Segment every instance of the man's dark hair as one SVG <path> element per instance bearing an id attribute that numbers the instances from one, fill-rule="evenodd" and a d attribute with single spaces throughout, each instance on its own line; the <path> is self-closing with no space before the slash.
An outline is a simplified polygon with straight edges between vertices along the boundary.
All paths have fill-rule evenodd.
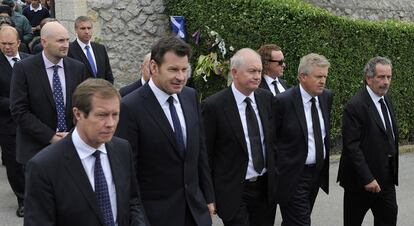
<path id="1" fill-rule="evenodd" d="M 78 85 L 74 92 L 72 96 L 72 106 L 77 108 L 84 113 L 86 118 L 88 117 L 89 113 L 92 109 L 92 99 L 94 96 L 99 98 L 108 99 L 116 97 L 120 100 L 120 95 L 111 83 L 103 79 L 97 79 L 91 78 L 84 81 Z"/>
<path id="2" fill-rule="evenodd" d="M 4 5 L 6 5 L 10 7 L 11 8 L 12 8 L 16 5 L 15 4 L 14 0 L 3 0 L 2 3 Z"/>
<path id="3" fill-rule="evenodd" d="M 7 13 L 9 16 L 10 18 L 12 15 L 12 11 L 11 7 L 10 7 L 7 5 L 0 5 L 0 14 L 5 13 Z"/>
<path id="4" fill-rule="evenodd" d="M 262 74 L 268 74 L 269 72 L 269 66 L 271 62 L 270 61 L 272 58 L 271 54 L 273 50 L 274 51 L 282 51 L 282 49 L 278 46 L 275 44 L 265 44 L 261 46 L 257 51 L 261 58 L 263 66 Z"/>
<path id="5" fill-rule="evenodd" d="M 156 65 L 160 65 L 162 64 L 164 59 L 164 55 L 168 52 L 172 51 L 173 52 L 177 55 L 181 57 L 188 56 L 189 59 L 191 55 L 191 49 L 189 45 L 182 40 L 176 37 L 172 36 L 162 37 L 152 48 L 151 53 L 151 60 L 153 60 L 158 64 Z"/>

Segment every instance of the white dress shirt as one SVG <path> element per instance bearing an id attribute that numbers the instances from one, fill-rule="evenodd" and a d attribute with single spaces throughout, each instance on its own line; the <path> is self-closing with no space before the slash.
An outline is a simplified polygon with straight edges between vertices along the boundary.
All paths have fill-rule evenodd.
<path id="1" fill-rule="evenodd" d="M 247 104 L 246 104 L 245 100 L 247 96 L 238 91 L 236 87 L 232 83 L 231 88 L 235 99 L 242 125 L 248 152 L 248 156 L 249 160 L 248 162 L 248 166 L 245 179 L 247 180 L 264 174 L 267 170 L 265 167 L 259 175 L 254 168 L 252 156 L 251 152 L 250 139 L 248 133 L 247 123 L 246 116 L 246 108 Z M 259 114 L 258 107 L 256 103 L 254 92 L 253 92 L 248 96 L 251 100 L 251 104 L 256 116 L 259 125 L 259 129 L 261 138 L 262 148 L 264 159 L 266 159 L 264 137 L 263 126 Z"/>
<path id="2" fill-rule="evenodd" d="M 148 83 L 151 89 L 163 110 L 168 120 L 173 131 L 174 131 L 174 127 L 169 107 L 169 104 L 168 99 L 171 95 L 174 99 L 174 106 L 176 109 L 177 114 L 179 118 L 185 146 L 186 148 L 187 144 L 186 124 L 182 108 L 181 107 L 180 101 L 177 95 L 177 94 L 170 95 L 166 93 L 157 87 L 151 78 Z"/>
<path id="3" fill-rule="evenodd" d="M 265 80 L 267 84 L 270 89 L 270 90 L 273 94 L 275 97 L 276 93 L 274 87 L 273 81 L 276 81 L 277 87 L 280 93 L 284 92 L 285 90 L 285 89 L 280 82 L 277 76 L 276 79 L 274 79 L 271 77 L 267 75 L 264 75 L 263 77 Z"/>
<path id="4" fill-rule="evenodd" d="M 95 159 L 96 159 L 93 155 L 96 150 L 101 151 L 100 156 L 102 168 L 105 175 L 105 178 L 108 186 L 108 190 L 110 198 L 111 207 L 115 223 L 118 225 L 117 220 L 117 203 L 115 185 L 113 179 L 110 165 L 105 145 L 103 144 L 97 149 L 90 146 L 85 143 L 80 136 L 76 127 L 72 134 L 72 140 L 78 155 L 81 160 L 83 167 L 91 185 L 92 189 L 95 190 L 94 175 Z"/>
<path id="5" fill-rule="evenodd" d="M 89 46 L 89 50 L 93 59 L 95 66 L 96 72 L 97 70 L 97 66 L 94 52 L 92 46 L 90 42 L 86 44 L 81 41 L 77 38 L 76 40 L 85 55 L 85 56 L 88 60 L 86 48 L 84 47 Z M 92 65 L 91 66 L 92 68 Z"/>
<path id="6" fill-rule="evenodd" d="M 44 53 L 44 51 L 42 51 L 43 60 L 44 62 L 48 78 L 52 93 L 53 95 L 53 75 L 54 71 L 53 67 L 55 64 L 48 60 Z M 62 88 L 63 97 L 65 106 L 66 106 L 66 85 L 64 68 L 63 59 L 62 59 L 56 64 L 60 66 L 58 70 L 58 74 Z"/>
<path id="7" fill-rule="evenodd" d="M 380 100 L 380 99 L 384 99 L 383 100 L 388 112 L 389 122 L 390 120 L 391 127 L 393 127 L 390 113 L 387 105 L 383 96 L 379 96 L 373 92 L 371 88 L 368 86 L 366 86 L 366 88 L 376 108 L 383 123 L 385 129 L 386 127 L 386 126 L 384 118 L 381 107 Z M 393 137 L 394 135 L 393 129 L 392 128 L 391 132 L 392 130 Z"/>
<path id="8" fill-rule="evenodd" d="M 12 68 L 14 67 L 15 61 L 14 62 L 13 58 L 17 58 L 19 62 L 21 59 L 21 58 L 18 52 L 17 53 L 15 56 L 10 57 L 5 55 L 8 61 Z"/>
<path id="9" fill-rule="evenodd" d="M 311 110 L 312 102 L 311 103 L 312 96 L 305 91 L 301 85 L 300 86 L 300 90 L 304 109 L 307 127 L 308 137 L 308 152 L 305 164 L 307 165 L 312 164 L 316 164 L 316 152 L 314 136 Z M 326 156 L 325 141 L 326 132 L 322 113 L 320 105 L 319 99 L 316 95 L 316 97 L 314 97 L 316 101 L 315 102 L 318 113 L 321 130 L 323 146 L 323 158 L 325 159 Z"/>

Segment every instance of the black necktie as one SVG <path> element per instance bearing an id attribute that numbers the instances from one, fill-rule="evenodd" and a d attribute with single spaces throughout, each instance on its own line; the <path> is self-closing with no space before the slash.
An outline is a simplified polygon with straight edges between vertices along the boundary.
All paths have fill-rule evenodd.
<path id="1" fill-rule="evenodd" d="M 274 87 L 275 94 L 279 94 L 280 92 L 277 86 L 277 82 L 275 79 L 272 83 Z"/>
<path id="2" fill-rule="evenodd" d="M 180 150 L 181 151 L 184 153 L 185 152 L 185 148 L 183 135 L 180 122 L 176 109 L 174 105 L 174 99 L 171 95 L 168 99 L 170 112 L 174 128 L 174 130 L 176 137 L 177 143 Z"/>
<path id="3" fill-rule="evenodd" d="M 15 57 L 12 58 L 13 64 L 12 62 L 12 67 L 14 67 L 14 64 L 19 61 L 19 58 Z"/>
<path id="4" fill-rule="evenodd" d="M 311 107 L 311 112 L 313 128 L 314 139 L 315 143 L 316 159 L 316 167 L 318 170 L 322 169 L 323 165 L 323 142 L 321 128 L 320 124 L 318 111 L 316 105 L 316 100 L 313 96 L 311 99 L 312 104 Z"/>
<path id="5" fill-rule="evenodd" d="M 384 120 L 385 121 L 386 131 L 387 136 L 390 143 L 389 155 L 393 156 L 395 152 L 394 147 L 395 149 L 394 145 L 395 141 L 394 138 L 390 121 L 389 116 L 386 105 L 385 104 L 383 99 L 382 97 L 379 101 L 381 105 L 381 109 Z"/>
<path id="6" fill-rule="evenodd" d="M 96 150 L 93 154 L 93 155 L 96 159 L 95 160 L 94 173 L 95 195 L 96 197 L 104 219 L 105 226 L 113 226 L 115 225 L 112 211 L 110 199 L 107 182 L 105 176 L 101 163 L 100 155 L 100 151 Z"/>
<path id="7" fill-rule="evenodd" d="M 251 99 L 247 96 L 245 100 L 246 104 L 246 113 L 245 111 L 248 133 L 248 134 L 250 142 L 251 152 L 254 168 L 257 173 L 261 174 L 262 171 L 264 167 L 264 158 L 262 149 L 262 145 L 259 127 L 255 112 L 254 111 L 251 105 Z"/>

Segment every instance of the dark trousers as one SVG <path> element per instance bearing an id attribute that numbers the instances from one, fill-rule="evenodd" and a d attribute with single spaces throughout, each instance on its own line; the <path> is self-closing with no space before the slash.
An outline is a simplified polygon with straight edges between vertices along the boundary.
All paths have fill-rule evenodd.
<path id="1" fill-rule="evenodd" d="M 273 226 L 275 218 L 276 210 L 276 203 L 270 205 L 268 204 L 267 185 L 267 174 L 261 176 L 257 181 L 253 182 L 246 181 L 244 184 L 244 190 L 242 200 L 239 207 L 238 211 L 232 219 L 228 221 L 223 221 L 225 226 Z"/>
<path id="2" fill-rule="evenodd" d="M 2 135 L 0 140 L 0 144 L 4 161 L 6 168 L 7 177 L 10 185 L 17 198 L 19 206 L 23 205 L 24 199 L 24 185 L 25 187 L 24 170 L 23 165 L 22 165 L 16 161 L 16 149 L 15 136 L 8 136 Z"/>
<path id="3" fill-rule="evenodd" d="M 394 185 L 391 186 L 381 187 L 382 190 L 378 193 L 373 193 L 365 191 L 360 191 L 354 192 L 345 190 L 344 197 L 344 226 L 360 226 L 368 210 L 371 209 L 374 216 L 374 226 L 395 226 L 397 221 L 397 216 L 398 208 L 396 200 L 396 194 Z"/>
<path id="4" fill-rule="evenodd" d="M 197 224 L 194 219 L 194 217 L 193 217 L 191 212 L 188 206 L 189 205 L 186 205 L 185 218 L 185 225 L 183 226 L 197 226 Z"/>
<path id="5" fill-rule="evenodd" d="M 316 165 L 307 166 L 306 165 L 299 179 L 298 183 L 292 196 L 286 204 L 281 204 L 280 207 L 283 220 L 282 222 L 282 226 L 311 226 L 311 214 L 314 204 L 316 198 L 319 190 L 319 183 L 320 173 L 316 169 Z"/>

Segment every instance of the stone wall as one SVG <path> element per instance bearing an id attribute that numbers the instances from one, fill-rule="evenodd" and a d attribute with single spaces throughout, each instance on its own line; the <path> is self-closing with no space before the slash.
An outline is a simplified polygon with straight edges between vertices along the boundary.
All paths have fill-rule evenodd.
<path id="1" fill-rule="evenodd" d="M 115 86 L 121 87 L 134 81 L 139 78 L 139 65 L 142 61 L 144 55 L 150 51 L 152 44 L 168 30 L 168 19 L 164 12 L 165 7 L 162 0 L 64 0 L 56 0 L 56 16 L 71 33 L 72 41 L 75 37 L 73 26 L 75 18 L 81 15 L 87 15 L 92 18 L 94 25 L 94 37 L 96 41 L 106 46 L 115 78 Z"/>
<path id="2" fill-rule="evenodd" d="M 353 18 L 360 18 L 374 20 L 394 19 L 406 21 L 414 21 L 414 0 L 304 0 L 306 1 L 320 7 L 324 8 L 333 13 L 337 15 L 345 16 L 349 16 Z"/>

